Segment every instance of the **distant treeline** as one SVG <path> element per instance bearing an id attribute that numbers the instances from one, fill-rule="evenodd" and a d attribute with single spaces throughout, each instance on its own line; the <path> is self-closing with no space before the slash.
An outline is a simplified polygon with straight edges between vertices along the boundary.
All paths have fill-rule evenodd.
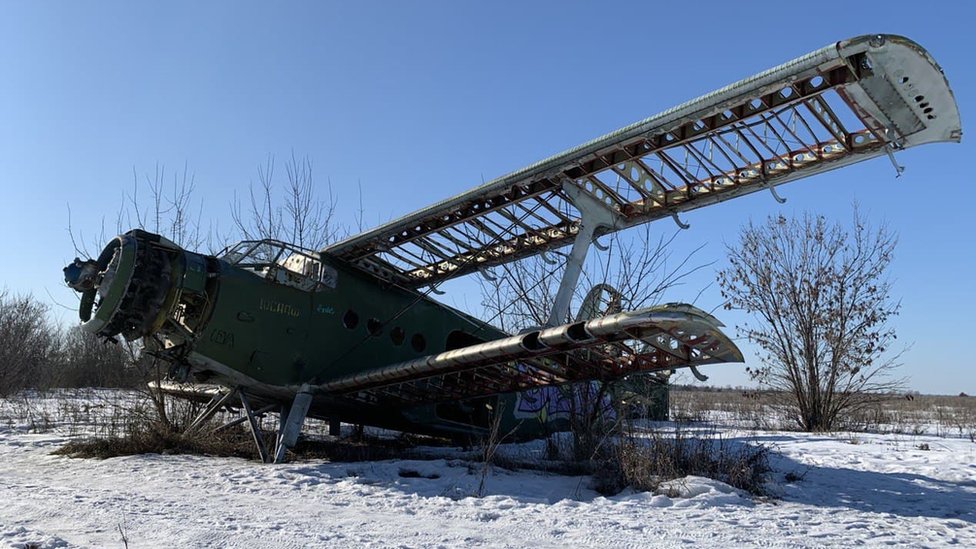
<path id="1" fill-rule="evenodd" d="M 133 349 L 127 345 L 99 340 L 77 327 L 63 328 L 50 320 L 47 306 L 30 295 L 14 295 L 3 289 L 0 293 L 0 397 L 26 388 L 43 389 L 58 387 L 118 387 L 131 386 L 141 379 L 139 372 L 132 366 Z"/>
<path id="2" fill-rule="evenodd" d="M 754 387 L 738 386 L 716 386 L 685 384 L 670 384 L 670 391 L 681 391 L 711 393 L 712 392 L 730 392 L 756 394 L 775 394 L 783 392 L 777 390 Z M 904 395 L 919 396 L 923 394 L 919 391 L 913 390 L 900 392 L 899 394 Z M 926 396 L 953 396 L 951 395 L 931 394 Z M 959 396 L 965 396 L 964 394 Z"/>

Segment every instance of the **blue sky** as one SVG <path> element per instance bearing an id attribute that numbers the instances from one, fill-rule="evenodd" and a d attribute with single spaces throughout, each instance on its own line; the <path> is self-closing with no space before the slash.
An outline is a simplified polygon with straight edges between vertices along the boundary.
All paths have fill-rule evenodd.
<path id="1" fill-rule="evenodd" d="M 229 207 L 234 192 L 245 192 L 266 156 L 309 155 L 320 183 L 331 180 L 341 205 L 340 221 L 353 225 L 361 184 L 367 225 L 391 219 L 691 98 L 843 38 L 870 33 L 904 34 L 928 49 L 945 70 L 956 95 L 966 132 L 976 88 L 969 40 L 976 14 L 973 3 L 860 2 L 800 8 L 761 2 L 696 2 L 664 7 L 648 2 L 455 3 L 433 2 L 256 4 L 247 2 L 179 3 L 4 3 L 0 22 L 0 242 L 3 250 L 1 287 L 50 301 L 57 317 L 68 323 L 74 315 L 54 303 L 74 303 L 61 281 L 61 267 L 75 256 L 67 232 L 69 203 L 75 230 L 87 236 L 98 233 L 103 217 L 112 232 L 122 193 L 132 187 L 132 173 L 152 172 L 157 164 L 172 172 L 187 166 L 194 176 L 204 223 L 216 222 L 224 232 L 231 230 Z M 886 221 L 901 237 L 891 275 L 904 309 L 896 321 L 900 341 L 914 344 L 902 359 L 911 387 L 925 392 L 976 392 L 975 360 L 967 344 L 974 331 L 976 230 L 974 175 L 966 163 L 976 155 L 971 137 L 961 145 L 927 145 L 898 155 L 907 170 L 897 181 L 887 160 L 878 159 L 780 188 L 789 201 L 781 207 L 763 192 L 686 215 L 692 227 L 675 241 L 676 255 L 705 244 L 696 257 L 722 266 L 724 245 L 747 219 L 807 210 L 846 222 L 855 199 L 873 222 Z M 448 302 L 471 309 L 479 300 L 474 284 L 452 283 Z M 715 384 L 746 384 L 743 368 L 734 365 L 709 368 Z M 668 298 L 691 301 L 714 276 L 710 268 Z M 721 301 L 714 286 L 698 297 L 698 305 L 709 310 Z M 742 318 L 720 310 L 719 316 L 731 326 Z M 675 226 L 661 221 L 654 228 L 669 234 Z"/>

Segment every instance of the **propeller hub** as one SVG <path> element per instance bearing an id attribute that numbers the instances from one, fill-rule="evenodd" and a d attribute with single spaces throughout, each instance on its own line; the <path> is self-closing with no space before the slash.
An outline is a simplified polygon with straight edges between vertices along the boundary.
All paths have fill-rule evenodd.
<path id="1" fill-rule="evenodd" d="M 76 257 L 73 262 L 66 266 L 63 270 L 65 281 L 69 287 L 78 292 L 84 292 L 94 288 L 97 284 L 99 280 L 99 270 L 97 261 L 90 259 L 84 261 Z"/>

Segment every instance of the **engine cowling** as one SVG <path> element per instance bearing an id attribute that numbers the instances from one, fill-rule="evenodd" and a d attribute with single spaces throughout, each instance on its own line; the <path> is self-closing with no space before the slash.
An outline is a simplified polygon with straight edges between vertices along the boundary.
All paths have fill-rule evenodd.
<path id="1" fill-rule="evenodd" d="M 134 340 L 151 334 L 160 327 L 174 302 L 185 263 L 184 252 L 175 244 L 158 235 L 135 229 L 115 238 L 107 244 L 97 259 L 83 261 L 76 258 L 73 263 L 64 268 L 65 281 L 69 286 L 82 294 L 79 314 L 84 330 L 109 338 L 121 335 L 127 340 Z"/>

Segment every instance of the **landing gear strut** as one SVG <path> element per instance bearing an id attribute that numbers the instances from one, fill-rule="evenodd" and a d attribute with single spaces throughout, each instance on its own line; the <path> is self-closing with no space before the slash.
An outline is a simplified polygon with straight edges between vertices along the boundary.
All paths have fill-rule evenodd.
<path id="1" fill-rule="evenodd" d="M 198 430 L 221 409 L 230 406 L 230 402 L 237 396 L 245 415 L 224 424 L 213 430 L 215 432 L 247 422 L 253 439 L 261 459 L 265 463 L 284 463 L 287 450 L 295 446 L 312 400 L 311 392 L 307 385 L 302 387 L 293 400 L 291 406 L 272 404 L 257 409 L 253 409 L 245 389 L 237 388 L 215 394 L 205 407 L 191 423 L 185 432 L 190 433 Z M 275 441 L 275 446 L 272 454 L 267 448 L 259 423 L 259 419 L 276 408 L 279 410 L 279 426 Z"/>

